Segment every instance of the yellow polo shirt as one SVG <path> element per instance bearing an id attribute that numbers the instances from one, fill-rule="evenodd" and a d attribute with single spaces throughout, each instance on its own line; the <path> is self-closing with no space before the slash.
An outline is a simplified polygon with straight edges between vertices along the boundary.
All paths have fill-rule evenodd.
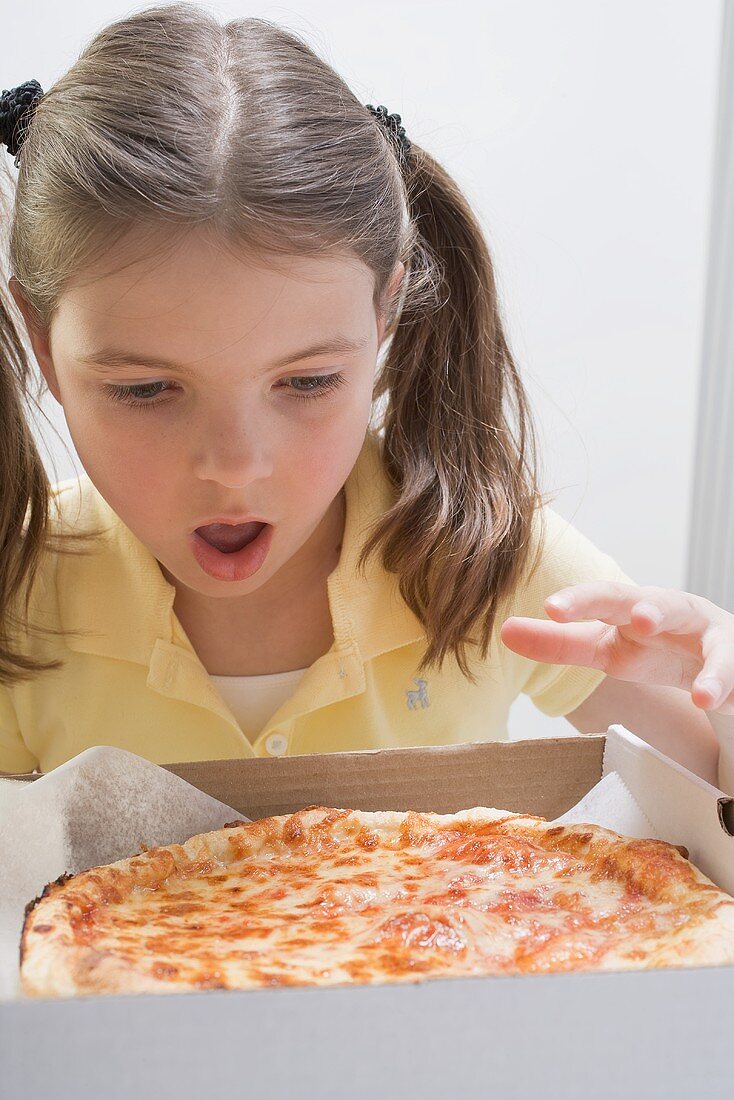
<path id="1" fill-rule="evenodd" d="M 506 739 L 510 703 L 524 691 L 547 716 L 563 715 L 577 707 L 603 679 L 602 671 L 538 663 L 519 656 L 501 644 L 498 632 L 504 619 L 513 614 L 547 618 L 542 601 L 556 589 L 589 579 L 628 579 L 615 562 L 547 506 L 536 515 L 535 539 L 543 519 L 547 525 L 547 547 L 537 570 L 502 605 L 487 660 L 472 662 L 480 677 L 475 685 L 466 680 L 453 657 L 446 658 L 442 669 L 419 677 L 416 671 L 426 644 L 424 629 L 400 596 L 396 576 L 385 572 L 371 556 L 365 578 L 354 567 L 371 521 L 390 506 L 391 490 L 380 461 L 380 438 L 370 430 L 345 486 L 346 518 L 340 561 L 326 582 L 335 640 L 331 648 L 306 670 L 292 695 L 284 701 L 252 742 L 246 737 L 195 652 L 173 610 L 174 591 L 153 556 L 112 511 L 86 475 L 59 483 L 53 490 L 59 505 L 53 528 L 82 530 L 101 525 L 112 528 L 97 549 L 83 555 L 45 553 L 32 593 L 31 621 L 86 632 L 63 637 L 23 635 L 21 646 L 34 657 L 63 659 L 64 666 L 11 686 L 0 686 L 0 772 L 48 771 L 91 746 L 103 744 L 124 748 L 157 763 L 299 754 Z"/>

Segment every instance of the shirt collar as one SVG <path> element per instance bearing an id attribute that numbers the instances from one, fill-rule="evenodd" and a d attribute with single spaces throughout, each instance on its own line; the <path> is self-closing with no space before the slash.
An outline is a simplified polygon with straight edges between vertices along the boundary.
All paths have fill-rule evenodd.
<path id="1" fill-rule="evenodd" d="M 57 587 L 61 628 L 83 634 L 68 633 L 64 642 L 70 649 L 150 665 L 155 653 L 173 646 L 195 655 L 173 612 L 175 589 L 164 576 L 154 556 L 121 521 L 85 474 L 55 487 L 64 528 L 82 531 L 101 525 L 107 529 L 98 546 L 90 544 L 89 554 L 74 550 L 59 555 Z M 425 630 L 400 595 L 397 575 L 384 571 L 377 554 L 372 554 L 361 572 L 357 572 L 357 559 L 373 524 L 394 503 L 394 492 L 385 472 L 381 455 L 381 437 L 369 430 L 357 460 L 345 484 L 346 520 L 339 562 L 326 581 L 337 652 L 353 653 L 364 661 L 394 649 L 425 639 Z"/>

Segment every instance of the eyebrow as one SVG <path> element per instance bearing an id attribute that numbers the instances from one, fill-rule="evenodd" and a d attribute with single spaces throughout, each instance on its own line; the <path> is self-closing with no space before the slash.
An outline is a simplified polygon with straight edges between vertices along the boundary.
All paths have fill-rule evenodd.
<path id="1" fill-rule="evenodd" d="M 191 378 L 194 372 L 186 366 L 160 357 L 134 353 L 112 347 L 104 347 L 87 355 L 77 357 L 79 361 L 98 369 L 107 368 L 124 368 L 133 366 L 153 370 L 169 370 Z M 367 336 L 358 341 L 340 333 L 332 337 L 295 352 L 289 354 L 271 363 L 262 373 L 266 373 L 294 362 L 331 354 L 351 354 L 364 349 L 368 342 Z"/>

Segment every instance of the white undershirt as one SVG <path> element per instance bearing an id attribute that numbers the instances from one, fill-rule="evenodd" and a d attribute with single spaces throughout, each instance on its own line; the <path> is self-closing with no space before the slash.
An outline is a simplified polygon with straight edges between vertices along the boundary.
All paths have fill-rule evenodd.
<path id="1" fill-rule="evenodd" d="M 306 669 L 305 668 L 282 673 L 251 676 L 209 676 L 232 711 L 246 737 L 253 742 L 263 729 L 270 718 L 286 699 L 293 694 Z"/>

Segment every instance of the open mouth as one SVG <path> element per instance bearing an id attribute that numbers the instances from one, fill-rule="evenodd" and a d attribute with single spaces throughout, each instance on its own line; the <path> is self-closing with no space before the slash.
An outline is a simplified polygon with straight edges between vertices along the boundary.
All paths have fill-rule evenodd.
<path id="1" fill-rule="evenodd" d="M 267 524 L 255 522 L 234 525 L 219 523 L 209 524 L 196 529 L 196 533 L 211 546 L 222 553 L 229 554 L 238 552 L 257 537 Z"/>

